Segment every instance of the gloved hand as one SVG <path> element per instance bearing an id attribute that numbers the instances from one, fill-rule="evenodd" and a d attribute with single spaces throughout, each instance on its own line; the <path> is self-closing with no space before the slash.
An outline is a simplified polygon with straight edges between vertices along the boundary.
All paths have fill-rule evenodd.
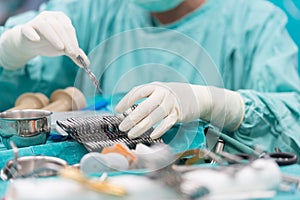
<path id="1" fill-rule="evenodd" d="M 77 65 L 81 66 L 79 62 L 75 59 L 79 54 L 89 66 L 89 61 L 83 50 L 79 48 L 75 30 L 69 18 L 63 12 L 56 12 L 44 11 L 32 20 L 25 24 L 16 26 L 13 28 L 4 32 L 0 37 L 0 66 L 12 70 L 21 67 L 27 63 L 27 61 L 39 55 L 46 56 L 53 56 L 66 55 L 70 57 Z"/>
<path id="2" fill-rule="evenodd" d="M 126 131 L 131 130 L 127 133 L 130 138 L 134 138 L 139 136 L 160 121 L 161 122 L 154 130 L 150 136 L 154 139 L 158 138 L 162 135 L 177 122 L 188 122 L 199 118 L 221 128 L 230 131 L 236 130 L 242 122 L 244 115 L 244 103 L 242 97 L 236 92 L 225 89 L 208 86 L 193 85 L 185 83 L 170 83 L 155 82 L 144 85 L 133 88 L 118 104 L 115 109 L 118 112 L 122 113 L 140 99 L 147 97 L 144 101 L 137 106 L 137 108 L 126 117 L 119 126 L 120 131 Z"/>

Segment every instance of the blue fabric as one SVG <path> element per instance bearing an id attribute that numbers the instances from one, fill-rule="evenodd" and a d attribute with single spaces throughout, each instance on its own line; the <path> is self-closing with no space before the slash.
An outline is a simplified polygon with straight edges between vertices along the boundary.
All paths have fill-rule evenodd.
<path id="1" fill-rule="evenodd" d="M 259 145 L 268 151 L 273 151 L 274 147 L 299 154 L 300 138 L 300 81 L 297 72 L 297 57 L 298 49 L 286 30 L 287 17 L 282 11 L 269 2 L 261 0 L 207 0 L 203 6 L 173 24 L 163 25 L 154 20 L 145 10 L 125 0 L 112 0 L 108 1 L 98 0 L 69 0 L 63 1 L 53 0 L 42 6 L 40 11 L 45 10 L 56 10 L 65 12 L 71 19 L 76 29 L 80 47 L 88 54 L 92 62 L 91 69 L 99 78 L 105 95 L 111 95 L 128 91 L 134 86 L 152 81 L 175 81 L 223 87 L 240 92 L 245 102 L 245 117 L 240 127 L 236 132 L 227 134 L 250 146 Z M 1 105 L 1 110 L 11 107 L 18 96 L 24 92 L 42 92 L 48 95 L 55 89 L 73 85 L 78 86 L 87 95 L 95 94 L 95 90 L 86 74 L 67 58 L 63 56 L 53 58 L 37 57 L 29 62 L 24 68 L 13 72 L 0 69 L 0 90 L 5 92 L 0 93 Z M 6 28 L 28 21 L 35 13 L 27 14 L 8 20 Z"/>

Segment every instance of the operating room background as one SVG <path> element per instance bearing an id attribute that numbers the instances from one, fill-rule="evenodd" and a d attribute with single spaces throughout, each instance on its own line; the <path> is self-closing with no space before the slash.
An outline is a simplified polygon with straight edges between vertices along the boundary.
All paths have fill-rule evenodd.
<path id="1" fill-rule="evenodd" d="M 288 19 L 287 28 L 291 36 L 298 46 L 299 48 L 300 46 L 300 0 L 268 0 L 270 1 L 276 5 L 284 10 L 287 15 Z M 4 24 L 8 17 L 24 12 L 30 10 L 37 10 L 40 5 L 49 0 L 0 0 L 0 25 Z M 300 63 L 300 50 L 298 53 L 298 63 Z M 298 72 L 300 76 L 300 69 L 298 66 Z"/>
<path id="2" fill-rule="evenodd" d="M 44 2 L 49 1 L 47 0 L 0 0 L 0 25 L 3 25 L 7 19 L 8 17 L 30 10 L 37 10 L 40 5 Z"/>
<path id="3" fill-rule="evenodd" d="M 276 5 L 284 10 L 287 15 L 288 18 L 287 29 L 289 32 L 291 36 L 296 43 L 299 49 L 300 47 L 300 1 L 298 0 L 268 0 L 270 1 Z M 298 64 L 300 63 L 300 51 L 298 51 Z M 298 65 L 298 70 L 299 76 L 300 74 L 300 68 Z"/>

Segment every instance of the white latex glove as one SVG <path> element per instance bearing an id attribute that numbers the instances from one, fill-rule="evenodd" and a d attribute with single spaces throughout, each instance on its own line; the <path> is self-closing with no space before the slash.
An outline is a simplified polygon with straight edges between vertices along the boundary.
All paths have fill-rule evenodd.
<path id="1" fill-rule="evenodd" d="M 44 11 L 32 20 L 25 24 L 16 26 L 13 28 L 4 32 L 0 37 L 0 66 L 4 67 L 4 68 L 13 70 L 21 67 L 27 63 L 27 61 L 39 55 L 46 56 L 53 56 L 66 55 L 70 57 L 77 65 L 81 66 L 76 59 L 79 54 L 89 66 L 89 60 L 83 50 L 79 48 L 75 30 L 69 18 L 64 13 L 60 12 Z"/>
<path id="2" fill-rule="evenodd" d="M 236 92 L 220 88 L 205 86 L 193 85 L 185 83 L 168 83 L 155 82 L 148 84 L 133 88 L 118 104 L 116 107 L 116 111 L 122 113 L 139 100 L 148 97 L 143 102 L 138 105 L 136 109 L 125 118 L 119 126 L 120 131 L 126 131 L 131 130 L 127 133 L 130 138 L 134 138 L 139 136 L 159 122 L 162 121 L 154 130 L 150 136 L 154 139 L 158 138 L 161 136 L 177 122 L 188 122 L 199 118 L 221 128 L 230 131 L 236 130 L 242 122 L 244 115 L 244 103 L 241 96 Z"/>

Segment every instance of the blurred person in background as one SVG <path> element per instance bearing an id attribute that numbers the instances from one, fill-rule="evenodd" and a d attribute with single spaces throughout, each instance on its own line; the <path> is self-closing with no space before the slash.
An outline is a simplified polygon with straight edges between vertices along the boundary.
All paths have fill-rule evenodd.
<path id="1" fill-rule="evenodd" d="M 10 16 L 13 16 L 29 10 L 37 10 L 42 3 L 48 1 L 46 0 L 0 0 L 0 25 L 3 25 Z"/>

